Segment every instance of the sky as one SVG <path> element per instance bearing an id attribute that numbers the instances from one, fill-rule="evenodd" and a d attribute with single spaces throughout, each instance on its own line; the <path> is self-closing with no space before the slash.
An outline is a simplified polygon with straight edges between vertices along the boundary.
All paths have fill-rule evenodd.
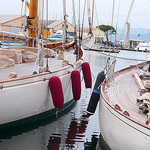
<path id="1" fill-rule="evenodd" d="M 129 20 L 131 28 L 145 28 L 150 29 L 150 0 L 135 0 L 131 14 L 129 18 Z M 112 17 L 113 0 L 95 0 L 95 8 L 96 8 L 94 12 L 94 27 L 95 27 L 99 24 L 107 24 L 111 25 Z M 114 18 L 113 25 L 114 27 L 121 28 L 124 26 L 127 16 L 132 0 L 115 0 Z M 21 8 L 22 0 L 1 0 L 0 9 L 0 14 L 14 14 L 21 15 Z M 49 2 L 49 19 L 62 19 L 63 17 L 63 0 L 48 0 Z M 67 13 L 68 17 L 67 18 L 69 22 L 73 24 L 72 1 L 73 0 L 66 0 L 67 6 Z M 79 18 L 78 11 L 78 4 L 79 0 L 74 0 L 75 1 L 76 17 L 76 21 L 78 21 L 78 16 Z M 84 0 L 80 0 L 81 2 L 81 19 L 83 16 Z M 88 26 L 87 7 L 86 10 L 85 22 L 84 26 Z M 92 7 L 92 4 L 93 0 L 90 0 Z"/>

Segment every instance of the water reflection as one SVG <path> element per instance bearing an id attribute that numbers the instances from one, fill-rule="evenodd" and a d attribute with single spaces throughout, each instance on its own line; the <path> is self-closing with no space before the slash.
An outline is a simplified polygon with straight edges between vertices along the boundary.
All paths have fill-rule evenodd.
<path id="1" fill-rule="evenodd" d="M 61 141 L 61 136 L 51 136 L 48 142 L 47 150 L 59 150 L 60 145 Z"/>

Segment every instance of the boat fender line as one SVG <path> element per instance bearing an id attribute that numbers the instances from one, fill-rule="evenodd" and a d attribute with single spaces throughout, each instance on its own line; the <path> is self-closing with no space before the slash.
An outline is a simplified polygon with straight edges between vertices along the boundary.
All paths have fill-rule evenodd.
<path id="1" fill-rule="evenodd" d="M 119 105 L 117 104 L 115 104 L 114 108 L 115 106 L 115 110 L 116 109 L 120 111 L 121 111 L 121 109 Z"/>
<path id="2" fill-rule="evenodd" d="M 87 88 L 91 88 L 92 86 L 92 79 L 90 66 L 88 62 L 84 62 L 82 65 L 83 79 L 84 77 L 85 87 Z"/>
<path id="3" fill-rule="evenodd" d="M 103 71 L 101 72 L 97 75 L 96 81 L 94 87 L 94 89 L 90 98 L 89 105 L 88 103 L 87 111 L 88 115 L 93 115 L 95 112 L 98 102 L 100 98 L 100 88 L 99 88 L 101 84 L 105 78 L 105 75 Z"/>
<path id="4" fill-rule="evenodd" d="M 78 70 L 74 70 L 73 72 L 72 70 L 71 76 L 72 84 L 72 88 L 73 96 L 74 100 L 79 100 L 81 96 L 81 81 L 80 72 Z"/>
<path id="5" fill-rule="evenodd" d="M 56 107 L 54 108 L 59 108 L 64 106 L 64 96 L 61 82 L 60 78 L 56 76 L 54 76 L 50 78 L 49 83 L 51 93 L 54 106 Z"/>

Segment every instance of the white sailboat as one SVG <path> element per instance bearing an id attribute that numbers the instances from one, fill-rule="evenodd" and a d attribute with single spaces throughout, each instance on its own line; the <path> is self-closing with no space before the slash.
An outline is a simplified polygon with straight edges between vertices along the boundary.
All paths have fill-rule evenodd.
<path id="1" fill-rule="evenodd" d="M 81 93 L 80 77 L 80 73 L 82 66 L 83 61 L 82 57 L 83 53 L 82 49 L 78 45 L 76 49 L 73 48 L 74 42 L 71 42 L 67 44 L 58 43 L 48 44 L 44 46 L 47 47 L 43 49 L 43 44 L 39 42 L 39 47 L 44 50 L 42 53 L 42 60 L 41 64 L 46 67 L 35 67 L 35 60 L 37 56 L 38 49 L 34 47 L 16 47 L 12 49 L 1 49 L 0 52 L 2 56 L 0 58 L 0 122 L 0 131 L 6 129 L 10 128 L 38 120 L 44 118 L 53 114 L 57 114 L 57 112 L 62 110 L 66 107 L 70 107 L 68 106 L 75 102 L 73 99 L 79 99 Z M 35 23 L 38 19 L 37 12 L 38 4 L 38 0 L 30 0 L 30 19 L 34 19 Z M 35 25 L 29 27 L 29 45 L 31 46 L 36 44 L 35 41 L 36 32 Z M 59 54 L 56 53 L 54 49 L 58 49 L 58 45 L 59 47 Z M 74 55 L 75 50 L 79 51 L 78 52 L 78 56 Z M 78 88 L 73 87 L 78 85 Z M 43 58 L 46 55 L 47 58 Z"/>

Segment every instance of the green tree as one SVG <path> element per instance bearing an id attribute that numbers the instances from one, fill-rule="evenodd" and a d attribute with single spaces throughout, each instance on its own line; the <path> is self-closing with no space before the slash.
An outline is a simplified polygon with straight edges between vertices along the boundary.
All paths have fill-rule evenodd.
<path id="1" fill-rule="evenodd" d="M 109 40 L 108 39 L 108 35 L 113 34 L 117 33 L 116 32 L 116 31 L 113 26 L 107 25 L 99 25 L 95 28 L 98 28 L 104 32 L 105 32 L 106 38 L 108 42 Z"/>

